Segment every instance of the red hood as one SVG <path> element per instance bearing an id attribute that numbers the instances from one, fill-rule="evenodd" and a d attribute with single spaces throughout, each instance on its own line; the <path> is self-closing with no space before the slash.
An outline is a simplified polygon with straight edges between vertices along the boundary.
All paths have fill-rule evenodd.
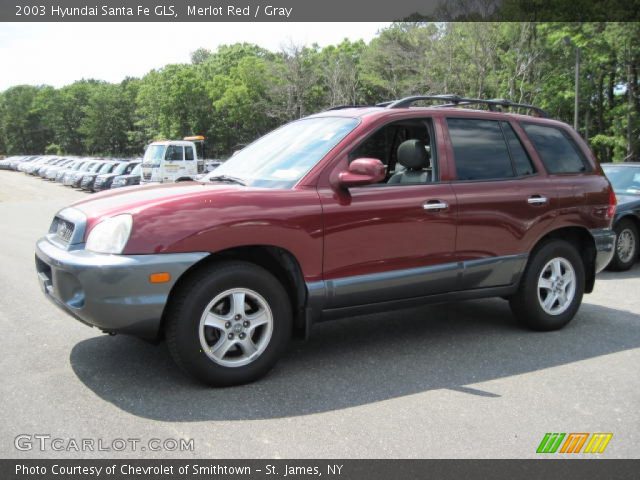
<path id="1" fill-rule="evenodd" d="M 218 184 L 212 185 L 195 182 L 181 182 L 169 184 L 154 184 L 142 186 L 135 186 L 109 190 L 95 194 L 71 205 L 86 214 L 90 224 L 103 218 L 123 213 L 130 213 L 134 215 L 142 210 L 162 205 L 166 203 L 178 201 L 184 197 L 194 198 L 201 196 L 209 197 L 218 195 L 224 192 L 236 190 L 240 187 L 234 185 Z"/>
<path id="2" fill-rule="evenodd" d="M 217 251 L 227 248 L 257 243 L 278 246 L 290 250 L 305 237 L 318 234 L 322 225 L 314 221 L 308 229 L 302 229 L 300 225 L 309 223 L 309 218 L 320 219 L 321 209 L 316 189 L 270 189 L 247 187 L 231 184 L 216 184 L 193 182 L 123 188 L 96 194 L 72 206 L 87 215 L 86 238 L 96 223 L 109 216 L 130 213 L 133 217 L 132 230 L 123 254 L 170 253 L 196 251 Z"/>

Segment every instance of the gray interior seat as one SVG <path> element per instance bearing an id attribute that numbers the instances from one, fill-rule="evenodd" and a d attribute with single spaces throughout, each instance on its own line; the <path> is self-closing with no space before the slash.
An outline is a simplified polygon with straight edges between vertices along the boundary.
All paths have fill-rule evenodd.
<path id="1" fill-rule="evenodd" d="M 430 157 L 423 141 L 415 139 L 403 141 L 398 148 L 397 161 L 405 170 L 394 173 L 388 181 L 389 184 L 411 184 L 426 183 L 431 181 L 431 171 L 426 169 L 430 168 Z"/>

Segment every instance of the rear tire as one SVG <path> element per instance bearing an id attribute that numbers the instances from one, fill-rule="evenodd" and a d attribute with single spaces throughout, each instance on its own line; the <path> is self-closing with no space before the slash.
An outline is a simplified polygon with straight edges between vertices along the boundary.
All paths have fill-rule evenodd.
<path id="1" fill-rule="evenodd" d="M 575 247 L 563 240 L 548 240 L 537 248 L 531 256 L 520 283 L 519 289 L 510 299 L 510 306 L 517 319 L 530 329 L 541 331 L 548 331 L 560 329 L 570 322 L 580 306 L 585 286 L 585 273 L 583 261 Z"/>
<path id="2" fill-rule="evenodd" d="M 638 229 L 632 220 L 626 219 L 622 219 L 613 227 L 616 234 L 616 246 L 613 257 L 607 268 L 614 271 L 625 271 L 630 269 L 634 264 L 638 257 L 638 252 L 640 248 Z"/>
<path id="3" fill-rule="evenodd" d="M 196 272 L 186 279 L 173 296 L 167 309 L 165 333 L 169 350 L 175 362 L 188 374 L 206 384 L 219 387 L 243 384 L 255 381 L 267 373 L 284 353 L 292 333 L 292 311 L 289 298 L 281 283 L 265 269 L 251 263 L 238 261 L 224 261 Z"/>

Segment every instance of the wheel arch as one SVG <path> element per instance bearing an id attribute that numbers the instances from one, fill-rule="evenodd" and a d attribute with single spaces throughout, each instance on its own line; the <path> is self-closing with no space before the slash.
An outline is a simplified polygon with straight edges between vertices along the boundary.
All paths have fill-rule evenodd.
<path id="1" fill-rule="evenodd" d="M 531 250 L 530 258 L 533 258 L 533 253 L 546 241 L 550 239 L 557 239 L 566 241 L 576 246 L 584 264 L 585 272 L 585 293 L 591 293 L 594 287 L 596 274 L 595 269 L 596 247 L 595 240 L 587 228 L 576 226 L 563 226 L 548 232 L 537 241 Z"/>
<path id="2" fill-rule="evenodd" d="M 280 247 L 269 245 L 253 245 L 232 248 L 212 253 L 187 269 L 174 284 L 170 291 L 167 304 L 171 301 L 174 293 L 181 288 L 191 276 L 204 269 L 208 269 L 225 260 L 240 260 L 260 266 L 275 276 L 283 286 L 291 302 L 292 310 L 294 314 L 294 333 L 304 336 L 308 333 L 305 312 L 305 308 L 307 300 L 307 291 L 300 265 L 296 257 L 289 251 Z M 159 334 L 160 339 L 164 334 L 166 305 L 161 320 Z"/>

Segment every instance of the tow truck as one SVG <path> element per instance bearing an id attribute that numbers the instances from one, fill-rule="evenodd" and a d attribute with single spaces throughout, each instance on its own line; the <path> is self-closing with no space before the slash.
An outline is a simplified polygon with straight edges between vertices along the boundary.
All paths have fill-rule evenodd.
<path id="1" fill-rule="evenodd" d="M 170 140 L 154 141 L 147 146 L 143 159 L 141 169 L 141 184 L 154 183 L 169 183 L 194 180 L 197 175 L 203 173 L 205 169 L 204 160 L 205 136 L 192 136 L 179 140 Z M 201 147 L 202 157 L 198 155 L 197 144 Z"/>

